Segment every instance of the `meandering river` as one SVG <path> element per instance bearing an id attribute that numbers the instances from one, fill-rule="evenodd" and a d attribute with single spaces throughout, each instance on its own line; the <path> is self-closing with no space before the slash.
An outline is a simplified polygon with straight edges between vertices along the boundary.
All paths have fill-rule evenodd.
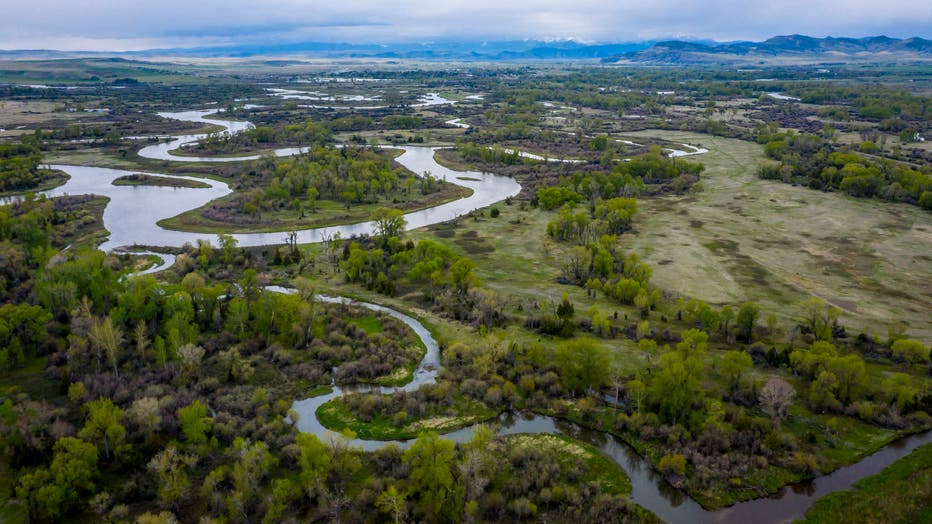
<path id="1" fill-rule="evenodd" d="M 549 417 L 506 414 L 494 421 L 500 433 L 562 433 L 594 445 L 616 461 L 628 472 L 632 482 L 632 500 L 669 522 L 710 523 L 783 522 L 801 517 L 815 499 L 829 493 L 847 488 L 864 476 L 876 473 L 922 444 L 932 441 L 932 432 L 905 438 L 852 465 L 814 480 L 787 487 L 778 495 L 737 504 L 717 511 L 708 511 L 665 481 L 629 446 L 613 436 Z M 201 206 L 232 191 L 226 184 L 211 180 L 173 175 L 155 175 L 196 180 L 206 183 L 208 188 L 178 188 L 147 186 L 113 186 L 113 179 L 137 172 L 95 167 L 54 165 L 71 176 L 66 184 L 44 193 L 49 196 L 92 193 L 109 197 L 110 201 L 104 212 L 104 224 L 111 236 L 99 248 L 107 251 L 138 245 L 178 247 L 202 239 L 213 242 L 213 235 L 168 230 L 157 225 L 158 221 Z M 397 162 L 417 174 L 428 173 L 473 190 L 472 195 L 440 206 L 406 214 L 407 228 L 412 229 L 446 221 L 518 194 L 521 188 L 513 179 L 489 173 L 453 171 L 435 162 L 433 148 L 405 146 Z M 295 402 L 293 408 L 298 414 L 297 426 L 300 431 L 311 432 L 326 440 L 337 437 L 317 421 L 316 409 L 325 402 L 354 391 L 378 391 L 385 394 L 415 390 L 423 384 L 435 382 L 440 365 L 439 346 L 427 328 L 411 317 L 386 307 L 337 297 L 317 297 L 322 301 L 350 303 L 389 315 L 400 320 L 413 329 L 426 348 L 425 355 L 417 367 L 412 381 L 400 388 L 369 386 L 336 386 L 329 394 Z M 146 146 L 138 152 L 143 157 L 170 161 L 233 162 L 256 159 L 258 155 L 235 157 L 185 157 L 170 153 L 207 136 L 201 134 L 175 137 L 169 142 Z M 355 224 L 298 231 L 298 243 L 320 242 L 337 234 L 344 238 L 373 233 L 372 223 Z M 250 123 L 206 118 L 215 110 L 161 113 L 163 117 L 223 126 L 224 133 L 238 133 L 251 127 Z M 242 247 L 284 243 L 285 233 L 233 234 Z M 474 426 L 443 435 L 453 440 L 464 441 L 471 438 Z M 386 442 L 357 439 L 349 443 L 370 450 L 385 446 Z M 285 148 L 272 152 L 277 156 L 289 156 L 303 152 L 305 148 Z M 151 272 L 169 265 L 173 257 L 162 254 L 163 264 L 146 271 Z M 703 153 L 707 150 L 686 145 L 693 151 L 681 151 L 682 155 Z M 272 291 L 293 292 L 289 289 L 272 287 Z M 399 441 L 394 443 L 405 448 L 410 441 Z"/>

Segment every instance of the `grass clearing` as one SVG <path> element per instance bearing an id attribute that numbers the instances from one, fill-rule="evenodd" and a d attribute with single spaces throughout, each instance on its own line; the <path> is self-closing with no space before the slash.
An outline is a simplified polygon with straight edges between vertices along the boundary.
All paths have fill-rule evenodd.
<path id="1" fill-rule="evenodd" d="M 377 209 L 384 207 L 395 208 L 407 212 L 415 211 L 444 204 L 471 195 L 473 190 L 452 184 L 444 184 L 438 191 L 425 195 L 418 195 L 409 199 L 387 198 L 379 202 L 354 205 L 347 209 L 345 205 L 339 202 L 328 200 L 319 200 L 314 203 L 316 209 L 312 212 L 301 213 L 290 207 L 268 211 L 263 211 L 257 223 L 239 223 L 217 220 L 203 216 L 203 212 L 210 204 L 158 222 L 160 226 L 175 230 L 215 234 L 230 233 L 269 232 L 297 230 L 362 222 L 369 220 L 369 216 Z M 238 198 L 235 193 L 222 198 L 226 199 Z"/>
<path id="2" fill-rule="evenodd" d="M 448 407 L 445 413 L 430 413 L 419 419 L 410 419 L 402 411 L 390 416 L 375 416 L 369 421 L 364 421 L 355 416 L 342 398 L 335 399 L 320 406 L 316 411 L 316 415 L 321 424 L 328 429 L 339 432 L 350 430 L 361 439 L 382 440 L 404 440 L 416 438 L 421 434 L 427 432 L 445 433 L 494 418 L 499 412 L 486 407 L 480 402 L 459 396 L 453 405 Z"/>
<path id="3" fill-rule="evenodd" d="M 143 174 L 132 174 L 115 179 L 112 184 L 116 186 L 155 186 L 168 187 L 191 188 L 211 188 L 209 184 L 193 180 L 165 177 Z"/>
<path id="4" fill-rule="evenodd" d="M 382 332 L 384 327 L 380 318 L 374 315 L 365 315 L 363 316 L 355 317 L 350 320 L 350 322 L 356 325 L 365 331 L 369 335 Z"/>
<path id="5" fill-rule="evenodd" d="M 653 281 L 658 287 L 715 304 L 757 301 L 767 313 L 772 312 L 785 319 L 796 317 L 796 305 L 812 295 L 819 296 L 843 310 L 842 323 L 858 331 L 885 333 L 887 325 L 900 320 L 909 323 L 909 336 L 932 344 L 932 323 L 927 322 L 932 306 L 932 289 L 915 283 L 932 281 L 932 215 L 914 206 L 860 199 L 759 179 L 755 173 L 756 165 L 765 160 L 761 145 L 694 133 L 653 130 L 629 134 L 633 136 L 654 137 L 706 147 L 711 152 L 696 158 L 707 167 L 701 182 L 704 190 L 687 195 L 642 199 L 635 222 L 636 234 L 628 236 L 628 245 L 654 267 Z"/>

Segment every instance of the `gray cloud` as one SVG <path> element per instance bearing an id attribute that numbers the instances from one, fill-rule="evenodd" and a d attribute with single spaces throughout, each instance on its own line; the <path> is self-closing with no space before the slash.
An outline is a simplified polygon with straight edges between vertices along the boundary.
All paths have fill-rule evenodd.
<path id="1" fill-rule="evenodd" d="M 927 0 L 895 0 L 879 6 L 875 0 L 785 0 L 777 2 L 666 0 L 643 1 L 545 0 L 416 0 L 396 2 L 349 0 L 330 2 L 291 0 L 134 0 L 89 0 L 83 1 L 33 0 L 6 6 L 0 24 L 0 48 L 41 48 L 115 50 L 241 43 L 281 43 L 313 41 L 381 43 L 441 40 L 568 39 L 596 42 L 617 42 L 680 37 L 759 40 L 778 34 L 801 33 L 816 36 L 860 36 L 884 34 L 892 36 L 932 36 L 932 8 Z"/>

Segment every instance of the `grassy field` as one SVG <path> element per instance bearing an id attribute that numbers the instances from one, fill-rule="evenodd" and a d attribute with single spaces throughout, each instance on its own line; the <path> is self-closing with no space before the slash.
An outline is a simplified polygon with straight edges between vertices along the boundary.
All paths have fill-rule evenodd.
<path id="1" fill-rule="evenodd" d="M 117 178 L 111 183 L 116 186 L 159 186 L 170 187 L 193 188 L 207 188 L 212 187 L 205 183 L 192 180 L 164 177 L 142 174 L 134 174 Z"/>
<path id="2" fill-rule="evenodd" d="M 242 224 L 216 220 L 203 216 L 203 208 L 199 208 L 159 222 L 160 226 L 175 230 L 210 233 L 257 232 L 270 232 L 303 229 L 361 222 L 368 220 L 373 211 L 382 207 L 396 208 L 408 212 L 437 206 L 441 204 L 469 196 L 473 190 L 452 184 L 445 184 L 439 191 L 402 201 L 387 198 L 377 203 L 353 205 L 348 210 L 342 203 L 328 200 L 315 201 L 315 212 L 305 212 L 303 217 L 293 208 L 288 208 L 262 212 L 259 224 Z"/>
<path id="3" fill-rule="evenodd" d="M 0 138 L 16 136 L 25 133 L 31 133 L 31 128 L 38 126 L 64 126 L 77 123 L 83 119 L 92 118 L 93 114 L 82 112 L 71 112 L 55 111 L 64 104 L 50 101 L 36 100 L 2 100 L 0 104 Z"/>
<path id="4" fill-rule="evenodd" d="M 932 522 L 932 444 L 928 444 L 915 450 L 909 455 L 899 460 L 878 474 L 859 480 L 851 490 L 830 494 L 818 500 L 806 513 L 805 523 L 829 523 L 838 522 L 861 523 L 912 522 Z"/>
<path id="5" fill-rule="evenodd" d="M 756 300 L 764 310 L 789 319 L 797 315 L 797 304 L 812 295 L 819 296 L 843 310 L 842 323 L 857 330 L 885 334 L 887 326 L 901 319 L 909 324 L 909 336 L 932 343 L 932 324 L 927 316 L 932 309 L 932 288 L 916 284 L 932 280 L 932 215 L 913 206 L 859 199 L 756 178 L 755 165 L 765 160 L 760 146 L 748 142 L 683 132 L 648 131 L 631 134 L 680 141 L 709 148 L 710 153 L 695 158 L 706 165 L 701 191 L 688 195 L 641 200 L 635 235 L 628 235 L 627 244 L 654 266 L 653 282 L 661 288 L 717 304 Z"/>
<path id="6" fill-rule="evenodd" d="M 487 420 L 497 416 L 499 412 L 487 408 L 480 402 L 460 396 L 455 403 L 443 413 L 432 413 L 427 417 L 416 419 L 392 416 L 377 416 L 368 422 L 360 420 L 349 410 L 344 401 L 338 398 L 324 404 L 317 409 L 316 416 L 322 425 L 331 430 L 341 432 L 349 429 L 361 439 L 386 440 L 402 440 L 415 438 L 426 432 L 445 433 Z"/>

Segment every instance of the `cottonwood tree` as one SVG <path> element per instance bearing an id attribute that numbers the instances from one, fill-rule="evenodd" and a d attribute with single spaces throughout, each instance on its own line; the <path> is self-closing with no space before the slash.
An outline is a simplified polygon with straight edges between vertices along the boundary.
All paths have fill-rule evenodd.
<path id="1" fill-rule="evenodd" d="M 178 348 L 178 354 L 182 364 L 182 372 L 186 379 L 192 379 L 198 372 L 205 353 L 204 347 L 188 343 Z"/>
<path id="2" fill-rule="evenodd" d="M 641 381 L 639 375 L 635 375 L 635 377 L 627 382 L 625 386 L 629 398 L 635 405 L 636 413 L 640 414 L 642 403 L 647 394 L 647 388 L 643 381 Z"/>
<path id="3" fill-rule="evenodd" d="M 126 430 L 119 422 L 123 412 L 109 399 L 99 399 L 84 404 L 87 411 L 87 417 L 84 428 L 78 433 L 80 437 L 91 442 L 103 445 L 105 457 L 109 459 L 112 451 L 115 455 L 123 448 Z"/>
<path id="4" fill-rule="evenodd" d="M 758 399 L 761 404 L 763 409 L 771 418 L 778 428 L 781 420 L 786 416 L 787 410 L 796 395 L 796 391 L 789 383 L 782 379 L 774 377 L 769 379 L 758 394 Z"/>
<path id="5" fill-rule="evenodd" d="M 326 491 L 326 481 L 328 472 L 330 468 L 330 456 L 325 446 L 316 435 L 308 433 L 299 433 L 294 439 L 299 451 L 297 461 L 300 469 L 299 480 L 308 499 L 313 502 L 322 493 Z"/>
<path id="6" fill-rule="evenodd" d="M 388 239 L 394 237 L 399 236 L 404 230 L 406 223 L 402 210 L 381 207 L 373 211 L 369 218 L 374 224 L 377 235 L 383 245 L 387 243 Z"/>
<path id="7" fill-rule="evenodd" d="M 682 421 L 691 406 L 702 399 L 702 391 L 698 376 L 702 368 L 702 362 L 697 358 L 686 358 L 679 351 L 662 354 L 657 365 L 658 372 L 654 374 L 649 385 L 649 390 L 652 403 L 658 406 L 661 416 L 675 425 L 678 421 Z"/>
<path id="8" fill-rule="evenodd" d="M 381 493 L 376 501 L 376 505 L 381 511 L 390 515 L 394 524 L 402 524 L 405 520 L 407 513 L 407 506 L 404 494 L 398 491 L 394 484 L 390 485 Z"/>
<path id="9" fill-rule="evenodd" d="M 410 492 L 420 498 L 418 507 L 429 521 L 439 520 L 444 508 L 451 499 L 454 481 L 452 470 L 455 457 L 454 443 L 450 440 L 442 439 L 433 434 L 429 434 L 418 438 L 404 454 L 403 459 L 410 469 Z"/>
<path id="10" fill-rule="evenodd" d="M 803 323 L 818 340 L 823 340 L 828 341 L 832 339 L 833 329 L 840 314 L 840 309 L 828 305 L 820 298 L 816 297 L 812 297 L 802 303 L 801 308 L 803 311 Z"/>
<path id="11" fill-rule="evenodd" d="M 194 400 L 190 405 L 178 409 L 179 420 L 183 434 L 188 441 L 193 444 L 201 444 L 207 442 L 207 432 L 210 430 L 211 420 L 207 415 L 207 407 L 199 400 Z"/>
<path id="12" fill-rule="evenodd" d="M 475 522 L 477 516 L 478 502 L 484 494 L 485 487 L 489 484 L 494 468 L 493 458 L 489 450 L 489 444 L 493 436 L 492 430 L 481 424 L 475 429 L 473 437 L 464 447 L 464 453 L 461 461 L 457 464 L 456 469 L 460 483 L 464 486 L 465 492 L 464 516 L 463 521 L 467 523 Z"/>
<path id="13" fill-rule="evenodd" d="M 555 360 L 565 387 L 570 390 L 587 393 L 604 385 L 608 381 L 610 370 L 610 361 L 608 351 L 595 340 L 590 338 L 582 338 L 564 343 L 556 349 Z"/>
<path id="14" fill-rule="evenodd" d="M 724 378 L 729 394 L 734 394 L 741 388 L 747 371 L 753 367 L 753 363 L 751 358 L 745 351 L 729 351 L 716 360 L 716 365 Z"/>
<path id="15" fill-rule="evenodd" d="M 141 433 L 148 434 L 157 431 L 161 424 L 162 420 L 160 412 L 160 403 L 158 399 L 154 397 L 142 397 L 134 401 L 131 406 L 128 413 L 139 429 Z"/>
<path id="16" fill-rule="evenodd" d="M 148 468 L 155 473 L 158 483 L 157 494 L 160 505 L 177 510 L 188 496 L 191 483 L 189 473 L 197 464 L 198 460 L 197 456 L 182 453 L 173 445 L 157 453 L 148 464 Z"/>
<path id="17" fill-rule="evenodd" d="M 29 516 L 37 521 L 55 520 L 76 505 L 94 490 L 94 481 L 98 474 L 98 456 L 96 446 L 73 437 L 63 437 L 54 444 L 54 457 L 49 468 L 41 468 L 21 476 L 16 491 L 17 497 L 26 502 Z"/>
<path id="18" fill-rule="evenodd" d="M 911 364 L 925 364 L 929 362 L 930 358 L 930 348 L 926 346 L 921 342 L 915 340 L 905 339 L 897 339 L 893 343 L 891 348 L 893 359 Z"/>
<path id="19" fill-rule="evenodd" d="M 753 338 L 754 328 L 755 324 L 760 313 L 760 309 L 758 305 L 752 302 L 745 302 L 740 307 L 736 319 L 736 324 L 741 335 L 745 338 L 747 343 L 751 343 Z"/>
<path id="20" fill-rule="evenodd" d="M 88 333 L 89 338 L 98 355 L 102 353 L 106 355 L 116 377 L 119 377 L 118 366 L 118 360 L 122 347 L 123 337 L 123 333 L 122 329 L 114 324 L 111 318 L 107 316 L 103 320 L 95 319 Z"/>

